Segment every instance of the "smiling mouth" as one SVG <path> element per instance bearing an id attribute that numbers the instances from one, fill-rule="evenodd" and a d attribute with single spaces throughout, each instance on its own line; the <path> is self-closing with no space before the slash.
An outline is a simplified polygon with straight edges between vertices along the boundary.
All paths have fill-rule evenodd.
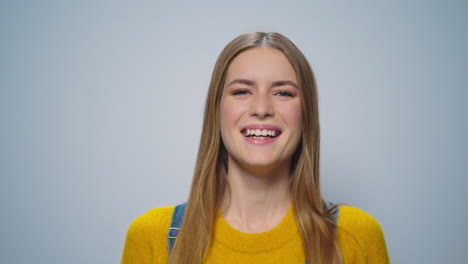
<path id="1" fill-rule="evenodd" d="M 260 129 L 245 129 L 240 132 L 246 137 L 248 137 L 256 139 L 273 138 L 279 137 L 278 136 L 282 133 L 280 130 Z"/>

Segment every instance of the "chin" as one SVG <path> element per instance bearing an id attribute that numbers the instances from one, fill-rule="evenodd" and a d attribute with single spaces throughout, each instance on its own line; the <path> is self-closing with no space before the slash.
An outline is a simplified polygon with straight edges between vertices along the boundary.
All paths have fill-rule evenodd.
<path id="1" fill-rule="evenodd" d="M 263 169 L 274 168 L 278 167 L 281 163 L 279 159 L 275 158 L 271 158 L 263 156 L 258 156 L 256 157 L 250 157 L 252 158 L 242 160 L 241 164 L 244 164 L 245 167 Z"/>

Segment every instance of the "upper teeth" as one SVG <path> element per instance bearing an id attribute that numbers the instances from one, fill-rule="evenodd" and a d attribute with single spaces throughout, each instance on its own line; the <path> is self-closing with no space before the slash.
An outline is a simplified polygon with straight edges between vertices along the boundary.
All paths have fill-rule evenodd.
<path id="1" fill-rule="evenodd" d="M 274 136 L 272 137 L 276 136 L 276 131 L 274 130 L 270 130 L 262 129 L 264 130 L 256 129 L 247 129 L 246 132 L 245 136 Z"/>

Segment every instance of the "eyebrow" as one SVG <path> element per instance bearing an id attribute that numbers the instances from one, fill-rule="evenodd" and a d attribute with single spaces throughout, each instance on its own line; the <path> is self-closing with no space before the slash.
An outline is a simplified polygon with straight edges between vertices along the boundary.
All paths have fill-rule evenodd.
<path id="1" fill-rule="evenodd" d="M 297 89 L 298 89 L 298 85 L 292 81 L 288 80 L 281 80 L 273 82 L 272 86 L 274 87 L 278 86 L 282 86 L 289 85 L 295 87 Z"/>
<path id="2" fill-rule="evenodd" d="M 235 79 L 231 81 L 227 86 L 228 87 L 236 83 L 243 84 L 251 86 L 255 84 L 255 82 L 251 80 L 245 79 Z"/>
<path id="3" fill-rule="evenodd" d="M 277 80 L 279 81 L 275 81 L 272 83 L 272 87 L 282 86 L 289 85 L 294 87 L 297 89 L 298 89 L 298 85 L 292 81 L 288 80 Z M 250 80 L 246 79 L 235 79 L 231 81 L 227 86 L 228 87 L 236 83 L 252 86 L 255 85 L 255 81 Z"/>

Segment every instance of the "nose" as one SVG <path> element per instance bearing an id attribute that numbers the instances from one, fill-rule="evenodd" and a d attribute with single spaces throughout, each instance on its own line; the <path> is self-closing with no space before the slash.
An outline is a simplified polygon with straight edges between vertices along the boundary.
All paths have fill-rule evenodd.
<path id="1" fill-rule="evenodd" d="M 264 119 L 268 117 L 272 117 L 274 114 L 274 108 L 272 104 L 272 101 L 270 97 L 267 93 L 257 93 L 252 99 L 250 109 L 250 114 L 251 116 L 255 116 L 260 119 Z"/>

